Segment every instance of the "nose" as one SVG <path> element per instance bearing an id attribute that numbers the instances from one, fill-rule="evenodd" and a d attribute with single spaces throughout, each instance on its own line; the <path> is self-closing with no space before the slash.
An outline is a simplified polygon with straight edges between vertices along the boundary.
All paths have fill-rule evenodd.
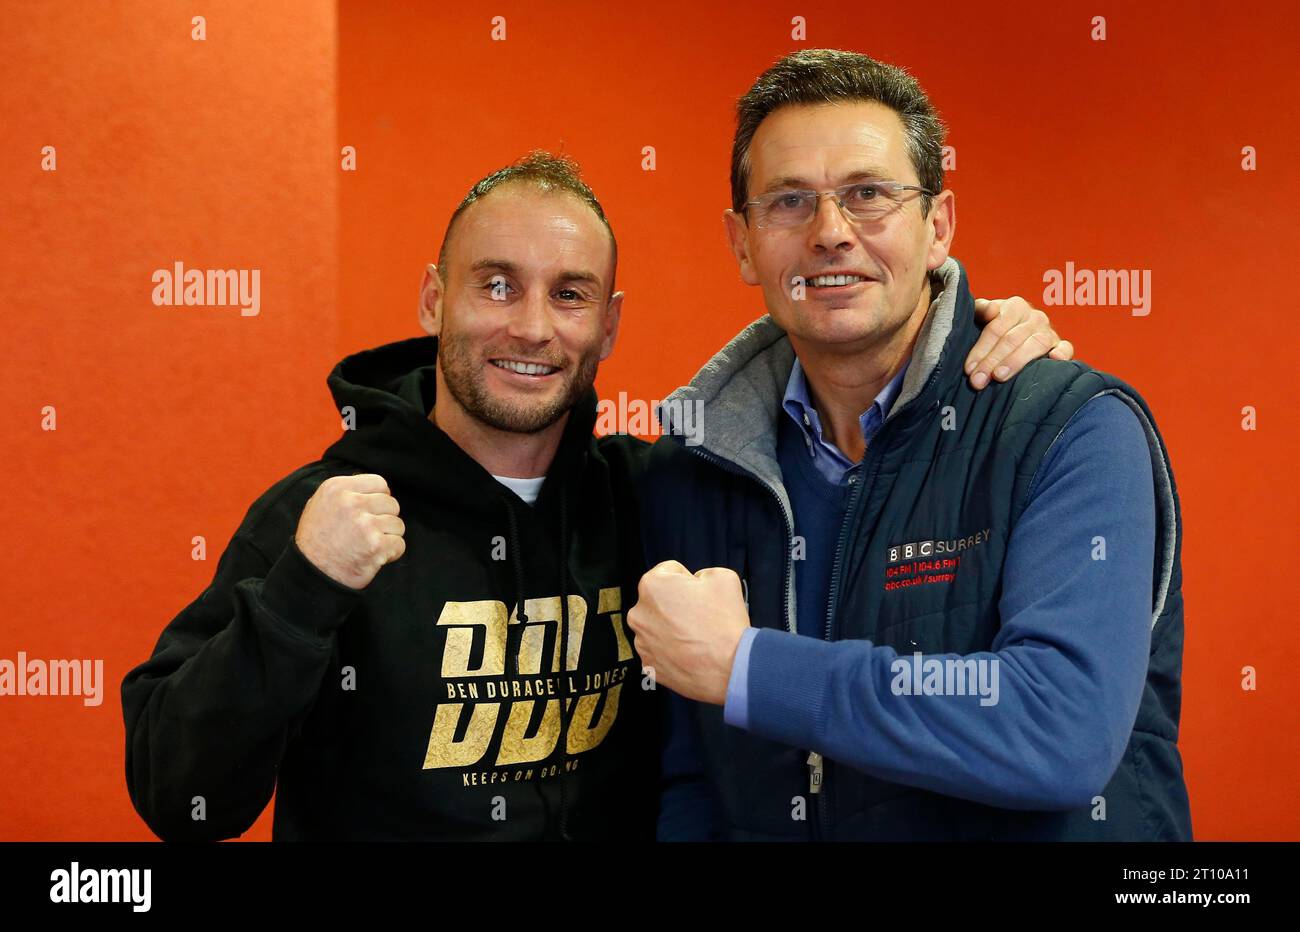
<path id="1" fill-rule="evenodd" d="M 828 193 L 819 197 L 814 215 L 809 222 L 808 231 L 809 247 L 815 249 L 819 247 L 829 250 L 837 250 L 844 246 L 851 247 L 853 234 L 851 224 L 839 204 L 835 194 Z"/>
<path id="2" fill-rule="evenodd" d="M 507 334 L 512 338 L 522 343 L 537 344 L 545 344 L 553 339 L 555 332 L 546 295 L 534 288 L 523 300 L 516 302 L 507 325 Z"/>

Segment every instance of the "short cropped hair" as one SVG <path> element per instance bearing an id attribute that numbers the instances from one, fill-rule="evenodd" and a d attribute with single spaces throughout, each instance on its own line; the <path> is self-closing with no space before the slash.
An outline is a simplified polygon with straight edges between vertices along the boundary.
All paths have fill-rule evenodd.
<path id="1" fill-rule="evenodd" d="M 511 164 L 495 171 L 475 183 L 450 217 L 438 256 L 438 269 L 444 269 L 448 248 L 456 222 L 466 209 L 498 187 L 508 183 L 527 184 L 542 192 L 562 191 L 572 193 L 590 207 L 608 230 L 613 254 L 610 293 L 614 292 L 614 278 L 617 267 L 617 243 L 611 226 L 600 203 L 591 189 L 580 177 L 580 168 L 574 159 L 540 150 L 535 150 Z"/>

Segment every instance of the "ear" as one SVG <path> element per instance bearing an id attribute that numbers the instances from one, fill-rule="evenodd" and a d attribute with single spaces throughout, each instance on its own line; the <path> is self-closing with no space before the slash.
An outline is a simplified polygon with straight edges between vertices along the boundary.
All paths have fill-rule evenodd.
<path id="1" fill-rule="evenodd" d="M 742 280 L 748 285 L 758 285 L 758 277 L 751 258 L 749 242 L 749 230 L 745 216 L 727 208 L 724 212 L 724 221 L 730 246 L 738 264 Z"/>
<path id="2" fill-rule="evenodd" d="M 599 360 L 603 361 L 612 354 L 617 337 L 621 316 L 621 311 L 624 293 L 620 291 L 613 294 L 606 307 L 603 324 L 604 334 Z"/>
<path id="3" fill-rule="evenodd" d="M 433 263 L 426 266 L 420 289 L 418 316 L 422 329 L 431 336 L 439 336 L 441 328 L 444 292 L 444 285 L 440 271 Z"/>
<path id="4" fill-rule="evenodd" d="M 928 225 L 931 242 L 927 256 L 927 269 L 932 272 L 947 260 L 955 233 L 955 195 L 950 189 L 946 189 L 932 200 L 930 213 L 925 219 Z"/>

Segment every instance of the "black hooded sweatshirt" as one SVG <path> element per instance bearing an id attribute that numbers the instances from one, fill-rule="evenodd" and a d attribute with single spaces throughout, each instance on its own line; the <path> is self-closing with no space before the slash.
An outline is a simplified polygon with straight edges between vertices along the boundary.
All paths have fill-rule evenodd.
<path id="1" fill-rule="evenodd" d="M 627 437 L 594 438 L 595 392 L 574 406 L 537 501 L 532 507 L 497 481 L 433 423 L 435 338 L 422 336 L 348 356 L 327 380 L 347 430 L 320 458 L 279 481 L 254 502 L 220 559 L 212 584 L 166 626 L 150 659 L 127 674 L 122 686 L 128 788 L 135 808 L 155 833 L 167 840 L 213 840 L 238 836 L 251 826 L 275 791 L 274 840 L 542 840 L 653 839 L 658 772 L 658 720 L 624 618 L 644 568 L 632 485 L 649 446 Z M 292 540 L 304 505 L 325 478 L 362 472 L 382 475 L 399 504 L 407 551 L 361 591 L 339 584 L 308 561 Z"/>

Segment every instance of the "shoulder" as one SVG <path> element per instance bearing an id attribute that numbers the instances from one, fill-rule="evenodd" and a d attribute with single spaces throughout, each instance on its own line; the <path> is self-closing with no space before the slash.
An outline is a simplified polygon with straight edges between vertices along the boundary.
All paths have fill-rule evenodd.
<path id="1" fill-rule="evenodd" d="M 1060 439 L 1072 442 L 1083 440 L 1101 440 L 1108 436 L 1146 448 L 1146 437 L 1142 425 L 1133 407 L 1118 394 L 1111 392 L 1101 392 L 1093 395 L 1079 407 L 1065 427 Z"/>
<path id="2" fill-rule="evenodd" d="M 647 457 L 653 444 L 628 434 L 613 433 L 607 435 L 594 437 L 595 446 L 602 456 L 611 461 L 615 460 L 638 463 L 642 461 Z"/>
<path id="3" fill-rule="evenodd" d="M 1057 414 L 1068 418 L 1078 406 L 1085 403 L 1094 395 L 1105 390 L 1111 379 L 1104 373 L 1078 360 L 1061 361 L 1042 357 L 1027 364 L 1021 372 L 997 388 L 1009 394 L 1008 419 L 1013 422 L 1026 418 L 1051 420 Z"/>
<path id="4" fill-rule="evenodd" d="M 1093 367 L 1080 360 L 1062 361 L 1044 357 L 1031 361 L 1016 377 L 998 387 L 1013 393 L 1012 409 L 1046 408 L 1050 411 L 1063 411 L 1071 418 L 1076 410 L 1103 394 L 1124 396 L 1134 403 L 1131 407 L 1133 414 L 1141 420 L 1140 411 L 1150 418 L 1146 402 L 1134 387 L 1116 375 Z"/>
<path id="5" fill-rule="evenodd" d="M 1015 451 L 1017 470 L 1025 484 L 1017 499 L 1022 506 L 1044 494 L 1107 498 L 1107 485 L 1113 493 L 1121 484 L 1147 499 L 1156 462 L 1167 459 L 1152 413 L 1138 391 L 1118 377 L 1078 361 L 1039 359 L 1027 365 L 1015 378 L 998 386 L 1004 406 L 996 417 L 1000 448 Z"/>
<path id="6" fill-rule="evenodd" d="M 664 435 L 655 442 L 649 454 L 643 479 L 644 484 L 648 487 L 661 489 L 678 486 L 684 483 L 697 480 L 703 472 L 711 472 L 716 468 L 679 438 Z"/>
<path id="7" fill-rule="evenodd" d="M 1076 410 L 1052 441 L 1039 465 L 1031 493 L 1049 488 L 1082 484 L 1115 491 L 1136 486 L 1148 491 L 1152 485 L 1152 453 L 1147 432 L 1134 404 L 1115 392 L 1101 392 L 1090 397 Z"/>
<path id="8" fill-rule="evenodd" d="M 640 480 L 648 465 L 652 444 L 627 434 L 610 434 L 593 438 L 593 448 L 597 456 L 607 464 L 612 477 L 617 481 L 634 485 Z"/>
<path id="9" fill-rule="evenodd" d="M 1049 445 L 1055 447 L 1064 428 L 1071 427 L 1071 436 L 1086 434 L 1094 437 L 1110 425 L 1119 424 L 1126 428 L 1130 439 L 1140 439 L 1144 446 L 1148 438 L 1157 438 L 1153 414 L 1138 391 L 1120 378 L 1076 360 L 1064 361 L 1041 358 L 1030 363 L 1014 378 L 995 387 L 1005 405 L 999 422 L 1000 430 L 1027 429 L 1037 437 L 1029 445 L 1029 453 L 1046 451 Z M 997 404 L 997 398 L 991 398 L 990 403 Z"/>

